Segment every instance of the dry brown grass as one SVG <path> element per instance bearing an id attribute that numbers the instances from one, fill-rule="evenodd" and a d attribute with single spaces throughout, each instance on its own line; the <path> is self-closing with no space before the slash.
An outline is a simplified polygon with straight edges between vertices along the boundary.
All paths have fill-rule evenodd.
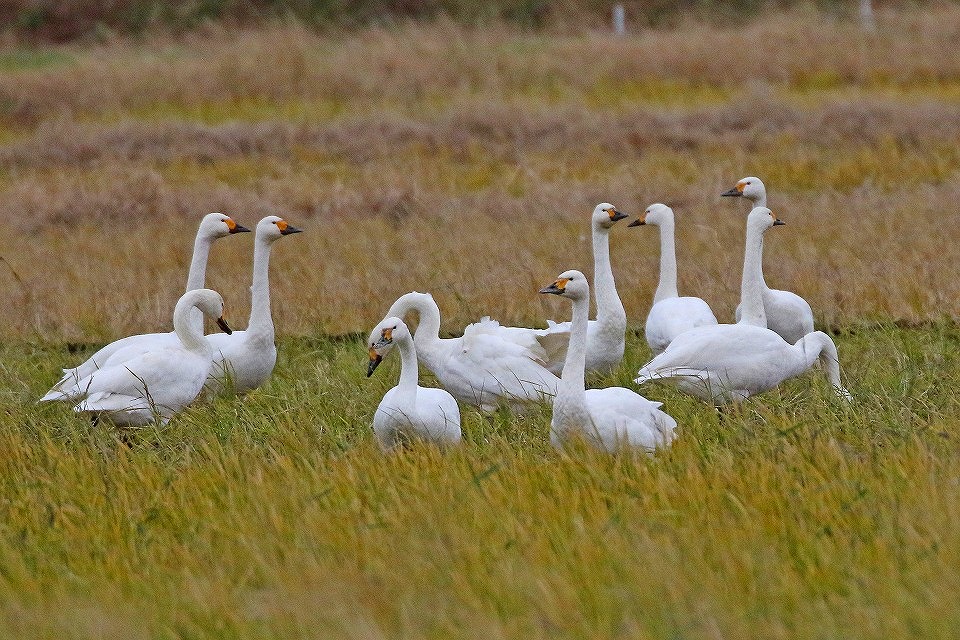
<path id="1" fill-rule="evenodd" d="M 451 331 L 487 312 L 506 322 L 535 322 L 558 315 L 533 293 L 565 267 L 590 268 L 586 219 L 593 204 L 606 199 L 633 213 L 654 201 L 673 203 L 678 213 L 682 290 L 704 296 L 724 318 L 735 304 L 741 257 L 742 203 L 723 202 L 717 195 L 744 174 L 760 175 L 769 184 L 774 208 L 790 225 L 769 237 L 767 268 L 771 285 L 798 291 L 812 303 L 821 323 L 851 323 L 876 318 L 916 321 L 960 313 L 960 292 L 948 264 L 957 264 L 960 231 L 946 222 L 960 194 L 960 111 L 960 54 L 949 43 L 960 31 L 960 8 L 885 15 L 875 37 L 821 16 L 775 16 L 738 31 L 693 25 L 624 39 L 519 34 L 500 27 L 473 32 L 448 24 L 326 38 L 296 27 L 239 33 L 221 29 L 135 46 L 119 43 L 91 50 L 63 49 L 73 62 L 46 68 L 0 72 L 4 129 L 0 131 L 1 289 L 11 299 L 3 334 L 102 339 L 129 331 L 165 326 L 184 279 L 195 221 L 209 210 L 225 210 L 247 224 L 268 213 L 286 215 L 309 231 L 277 248 L 274 283 L 277 322 L 286 333 L 361 331 L 376 321 L 396 295 L 414 288 L 435 293 Z M 656 281 L 656 245 L 653 231 L 615 229 L 613 240 L 616 273 L 631 319 L 640 324 Z M 227 239 L 215 248 L 210 283 L 225 292 L 235 315 L 244 314 L 250 241 Z"/>

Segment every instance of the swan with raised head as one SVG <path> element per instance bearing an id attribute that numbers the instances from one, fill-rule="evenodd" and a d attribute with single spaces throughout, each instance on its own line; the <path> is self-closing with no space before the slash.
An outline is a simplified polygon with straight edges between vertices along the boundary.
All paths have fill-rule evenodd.
<path id="1" fill-rule="evenodd" d="M 234 331 L 231 335 L 216 334 L 209 337 L 214 350 L 214 365 L 206 386 L 212 392 L 218 392 L 228 389 L 238 393 L 247 392 L 260 386 L 270 377 L 276 362 L 275 332 L 271 311 L 269 279 L 269 259 L 273 243 L 280 238 L 302 232 L 280 217 L 271 215 L 260 220 L 256 227 L 253 266 L 251 312 L 246 330 Z"/>
<path id="2" fill-rule="evenodd" d="M 625 348 L 625 336 L 627 323 L 625 310 L 617 292 L 610 258 L 609 239 L 610 230 L 619 221 L 629 217 L 608 203 L 601 203 L 595 207 L 591 216 L 592 243 L 594 263 L 594 285 L 593 290 L 596 302 L 597 318 L 588 322 L 586 370 L 591 372 L 608 373 L 616 368 L 622 360 Z M 555 374 L 559 375 L 564 365 L 571 324 L 567 322 L 559 323 L 548 321 L 548 328 L 543 330 L 532 330 L 546 353 L 547 368 Z"/>
<path id="3" fill-rule="evenodd" d="M 677 335 L 691 329 L 702 326 L 717 325 L 718 321 L 707 303 L 699 297 L 679 296 L 677 285 L 677 267 L 674 231 L 675 221 L 673 210 L 664 204 L 657 203 L 649 206 L 629 227 L 645 225 L 653 225 L 658 227 L 660 235 L 660 275 L 652 306 L 645 321 L 645 336 L 648 344 L 654 355 L 661 353 Z"/>
<path id="4" fill-rule="evenodd" d="M 849 400 L 851 396 L 842 385 L 837 350 L 831 338 L 821 331 L 812 332 L 792 344 L 765 326 L 765 315 L 762 293 L 762 238 L 765 231 L 776 224 L 784 224 L 766 207 L 755 207 L 748 216 L 741 294 L 743 317 L 739 323 L 700 327 L 683 333 L 676 337 L 663 353 L 653 358 L 639 370 L 636 382 L 641 384 L 654 380 L 674 381 L 680 390 L 717 405 L 742 400 L 775 387 L 785 380 L 807 372 L 818 359 L 822 364 L 829 382 L 840 396 Z"/>
<path id="5" fill-rule="evenodd" d="M 111 360 L 111 364 L 98 369 L 79 382 L 85 396 L 74 407 L 75 412 L 92 414 L 97 418 L 105 418 L 117 425 L 134 427 L 148 425 L 156 420 L 162 425 L 199 396 L 213 363 L 213 351 L 210 343 L 193 321 L 192 314 L 194 308 L 215 320 L 222 330 L 229 333 L 230 329 L 223 318 L 223 299 L 217 292 L 207 289 L 197 289 L 185 293 L 177 303 L 173 316 L 174 331 L 179 344 L 155 344 L 144 350 L 136 346 L 118 351 Z"/>
<path id="6" fill-rule="evenodd" d="M 610 452 L 624 446 L 639 447 L 649 451 L 668 445 L 673 441 L 676 421 L 660 409 L 661 403 L 650 401 L 630 389 L 619 387 L 586 390 L 585 386 L 590 288 L 585 276 L 580 271 L 572 270 L 560 274 L 554 283 L 540 290 L 541 294 L 554 294 L 570 299 L 573 305 L 570 338 L 560 384 L 553 406 L 551 425 L 551 441 L 556 447 L 570 437 L 579 435 L 594 446 Z"/>
<path id="7" fill-rule="evenodd" d="M 792 344 L 804 336 L 814 331 L 814 319 L 811 307 L 803 298 L 796 294 L 788 291 L 772 289 L 767 286 L 761 272 L 761 283 L 762 295 L 767 321 L 767 327 L 775 332 Z M 767 202 L 765 184 L 757 177 L 746 177 L 737 182 L 735 186 L 720 195 L 726 197 L 742 197 L 751 201 L 754 207 L 766 207 Z M 736 321 L 741 321 L 742 307 L 738 306 L 736 310 Z"/>
<path id="8" fill-rule="evenodd" d="M 387 317 L 405 318 L 409 312 L 416 312 L 419 316 L 413 339 L 418 360 L 437 377 L 440 384 L 459 401 L 476 407 L 487 413 L 494 412 L 499 405 L 507 405 L 516 410 L 522 410 L 527 403 L 551 402 L 560 380 L 544 366 L 543 353 L 536 346 L 536 341 L 518 332 L 508 332 L 495 321 L 486 318 L 465 328 L 462 337 L 443 339 L 439 336 L 441 319 L 438 305 L 430 294 L 412 292 L 402 295 L 389 309 Z"/>
<path id="9" fill-rule="evenodd" d="M 382 360 L 383 356 L 395 345 L 399 348 L 401 359 L 401 370 L 399 383 L 385 394 L 376 411 L 373 421 L 374 432 L 380 446 L 385 450 L 393 448 L 405 437 L 412 437 L 446 445 L 459 443 L 461 439 L 461 420 L 459 408 L 453 396 L 442 389 L 419 387 L 418 382 L 418 368 L 416 348 L 408 327 L 398 317 L 387 317 L 373 329 L 368 342 L 369 361 L 367 375 L 371 376 Z"/>
<path id="10" fill-rule="evenodd" d="M 174 345 L 178 341 L 172 333 L 161 333 L 140 334 L 123 338 L 107 344 L 77 367 L 63 370 L 63 376 L 42 399 L 45 400 L 62 400 L 79 399 L 84 392 L 77 382 L 86 378 L 99 368 L 106 365 L 111 356 L 122 349 L 138 344 L 143 348 L 158 340 Z M 193 253 L 186 284 L 186 291 L 204 288 L 207 265 L 210 249 L 215 240 L 234 234 L 251 231 L 238 224 L 230 217 L 221 213 L 209 213 L 202 219 L 196 235 Z M 198 311 L 190 310 L 191 323 L 202 331 L 203 323 L 203 315 Z"/>

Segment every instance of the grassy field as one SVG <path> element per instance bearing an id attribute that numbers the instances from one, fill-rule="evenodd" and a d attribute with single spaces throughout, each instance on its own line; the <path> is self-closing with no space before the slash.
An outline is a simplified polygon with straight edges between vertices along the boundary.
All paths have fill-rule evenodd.
<path id="1" fill-rule="evenodd" d="M 599 33 L 523 32 L 495 26 L 472 31 L 449 23 L 322 35 L 291 25 L 239 31 L 213 26 L 182 36 L 36 49 L 9 43 L 0 51 L 0 586 L 0 637 L 19 638 L 604 638 L 950 638 L 960 624 L 960 450 L 960 354 L 957 203 L 960 199 L 960 7 L 880 14 L 877 33 L 812 13 L 780 14 L 728 28 L 691 23 L 617 39 Z M 510 325 L 566 318 L 569 306 L 535 293 L 568 267 L 591 270 L 587 216 L 605 199 L 631 214 L 662 200 L 677 210 L 681 291 L 707 298 L 721 319 L 731 317 L 739 286 L 744 205 L 717 197 L 744 175 L 760 175 L 771 190 L 771 206 L 788 224 L 768 233 L 766 271 L 770 285 L 799 292 L 813 304 L 819 326 L 835 334 L 853 406 L 838 405 L 817 371 L 723 416 L 662 386 L 646 389 L 682 426 L 677 444 L 653 457 L 548 447 L 548 413 L 487 419 L 464 408 L 466 446 L 446 453 L 422 446 L 387 457 L 376 451 L 370 430 L 373 410 L 399 371 L 393 358 L 368 381 L 362 338 L 399 294 L 415 289 L 435 294 L 450 334 L 486 313 Z M 281 358 L 271 384 L 243 399 L 199 403 L 167 426 L 124 435 L 87 425 L 64 407 L 32 404 L 66 367 L 116 336 L 165 328 L 185 278 L 196 222 L 217 209 L 249 226 L 275 212 L 307 231 L 276 246 L 272 276 Z M 614 229 L 612 261 L 633 331 L 640 329 L 656 284 L 657 244 L 653 229 Z M 232 324 L 245 325 L 251 239 L 238 236 L 214 246 L 208 282 L 225 295 Z M 631 332 L 624 366 L 595 385 L 628 384 L 648 352 Z"/>

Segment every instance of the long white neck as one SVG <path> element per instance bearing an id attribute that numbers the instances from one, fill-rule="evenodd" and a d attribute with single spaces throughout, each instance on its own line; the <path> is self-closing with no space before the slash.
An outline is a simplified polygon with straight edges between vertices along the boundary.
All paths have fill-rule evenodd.
<path id="1" fill-rule="evenodd" d="M 765 189 L 763 189 L 760 194 L 753 198 L 753 207 L 767 207 L 767 199 Z"/>
<path id="2" fill-rule="evenodd" d="M 811 368 L 815 361 L 819 360 L 829 382 L 842 397 L 849 398 L 849 394 L 842 385 L 838 353 L 834 342 L 828 335 L 820 331 L 816 331 L 803 337 L 792 347 L 798 360 L 798 374 Z"/>
<path id="3" fill-rule="evenodd" d="M 185 348 L 190 351 L 199 354 L 212 356 L 212 348 L 208 340 L 204 337 L 202 329 L 194 325 L 191 313 L 195 311 L 202 316 L 202 312 L 194 306 L 193 300 L 180 299 L 175 308 L 173 319 L 174 331 Z"/>
<path id="4" fill-rule="evenodd" d="M 655 293 L 653 302 L 656 303 L 665 299 L 678 297 L 676 256 L 674 223 L 673 219 L 668 219 L 659 225 L 660 239 L 660 277 L 658 286 Z"/>
<path id="5" fill-rule="evenodd" d="M 562 397 L 567 408 L 573 405 L 585 405 L 585 369 L 589 312 L 589 296 L 571 301 L 573 309 L 569 343 L 563 368 L 561 382 L 558 392 L 558 400 Z"/>
<path id="6" fill-rule="evenodd" d="M 408 313 L 414 310 L 418 315 L 418 324 L 414 334 L 414 340 L 417 356 L 432 370 L 436 370 L 430 358 L 436 354 L 435 349 L 440 341 L 439 333 L 441 321 L 439 308 L 431 295 L 417 292 L 412 292 L 403 295 L 393 304 L 385 317 L 397 317 L 405 320 Z"/>
<path id="7" fill-rule="evenodd" d="M 610 259 L 609 242 L 609 230 L 594 224 L 592 233 L 594 264 L 594 292 L 597 308 L 597 320 L 602 326 L 614 329 L 626 329 L 626 316 L 624 308 L 616 290 Z"/>
<path id="8" fill-rule="evenodd" d="M 411 410 L 415 407 L 418 385 L 418 371 L 417 354 L 414 342 L 408 333 L 396 341 L 399 349 L 401 358 L 401 371 L 398 385 L 401 401 Z"/>
<path id="9" fill-rule="evenodd" d="M 274 326 L 272 321 L 269 282 L 269 261 L 272 243 L 264 238 L 258 237 L 255 242 L 253 266 L 251 309 L 246 336 L 257 335 L 273 340 L 274 335 Z"/>
<path id="10" fill-rule="evenodd" d="M 199 232 L 195 239 L 192 258 L 188 274 L 185 292 L 205 288 L 205 277 L 209 254 L 213 239 Z M 202 333 L 203 329 L 203 313 L 198 309 L 192 307 L 189 311 L 190 322 Z"/>
<path id="11" fill-rule="evenodd" d="M 767 322 L 762 295 L 763 290 L 762 255 L 763 231 L 752 226 L 748 222 L 747 226 L 741 290 L 741 323 L 767 328 Z"/>

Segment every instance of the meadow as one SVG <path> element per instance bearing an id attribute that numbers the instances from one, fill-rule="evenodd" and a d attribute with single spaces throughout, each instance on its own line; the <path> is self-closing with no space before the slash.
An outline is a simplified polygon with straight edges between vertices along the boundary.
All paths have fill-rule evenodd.
<path id="1" fill-rule="evenodd" d="M 0 51 L 0 542 L 0 638 L 527 638 L 954 637 L 960 593 L 960 402 L 953 390 L 960 377 L 957 202 L 960 198 L 960 9 L 950 4 L 878 16 L 877 32 L 810 11 L 779 13 L 731 26 L 693 22 L 618 38 L 596 31 L 466 28 L 448 21 L 331 34 L 279 23 L 250 30 L 207 25 L 185 34 L 36 47 L 11 40 Z M 369 433 L 373 410 L 400 370 L 393 357 L 367 380 L 364 337 L 398 295 L 414 289 L 435 294 L 450 335 L 485 314 L 521 326 L 567 317 L 569 306 L 535 293 L 565 268 L 592 271 L 587 217 L 605 199 L 631 215 L 657 200 L 675 207 L 681 291 L 706 298 L 722 320 L 732 316 L 740 281 L 744 205 L 718 196 L 746 174 L 764 178 L 776 214 L 788 223 L 767 233 L 765 268 L 770 285 L 802 293 L 837 343 L 852 406 L 838 403 L 817 371 L 722 415 L 665 387 L 644 388 L 681 424 L 682 435 L 668 452 L 608 456 L 577 445 L 555 452 L 547 442 L 549 411 L 486 418 L 464 407 L 465 446 L 447 453 L 423 445 L 384 457 Z M 34 405 L 65 365 L 79 362 L 106 341 L 131 333 L 165 329 L 185 279 L 196 222 L 217 209 L 248 225 L 274 212 L 306 230 L 276 246 L 272 270 L 273 309 L 282 353 L 272 382 L 246 397 L 199 402 L 165 428 L 123 433 L 82 421 L 66 407 Z M 611 233 L 613 267 L 631 325 L 624 365 L 593 385 L 627 385 L 648 354 L 640 334 L 658 274 L 656 231 L 621 227 Z M 250 241 L 242 236 L 215 244 L 207 283 L 226 297 L 228 320 L 242 328 L 248 305 Z"/>

